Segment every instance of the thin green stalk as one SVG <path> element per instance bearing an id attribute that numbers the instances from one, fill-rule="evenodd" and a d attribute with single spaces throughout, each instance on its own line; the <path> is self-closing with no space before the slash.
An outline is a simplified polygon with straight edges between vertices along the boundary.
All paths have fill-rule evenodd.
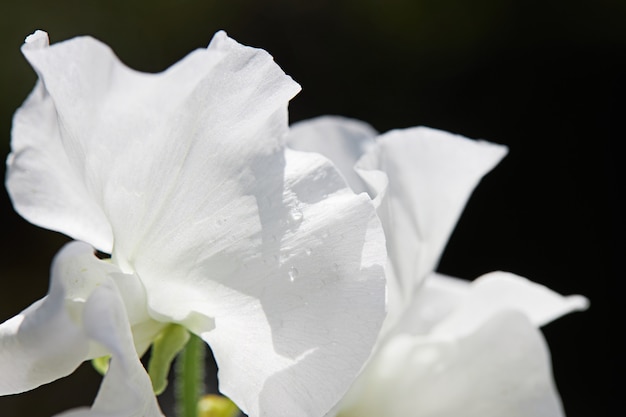
<path id="1" fill-rule="evenodd" d="M 179 356 L 176 363 L 176 405 L 178 417 L 198 417 L 198 405 L 201 395 L 204 390 L 204 371 L 205 349 L 204 343 L 196 334 L 191 336 L 184 349 Z"/>

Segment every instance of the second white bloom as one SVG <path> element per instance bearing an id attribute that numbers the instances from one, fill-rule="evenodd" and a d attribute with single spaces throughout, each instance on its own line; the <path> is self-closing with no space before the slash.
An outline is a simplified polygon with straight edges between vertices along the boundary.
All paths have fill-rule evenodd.
<path id="1" fill-rule="evenodd" d="M 561 417 L 563 412 L 551 375 L 549 352 L 538 327 L 566 313 L 585 308 L 587 300 L 579 296 L 563 297 L 542 286 L 515 275 L 501 272 L 491 273 L 472 282 L 433 274 L 446 243 L 471 193 L 482 177 L 494 167 L 506 153 L 506 147 L 482 141 L 475 141 L 445 132 L 423 127 L 396 130 L 380 135 L 366 123 L 338 117 L 322 117 L 293 125 L 288 144 L 297 149 L 319 152 L 332 159 L 355 191 L 368 190 L 376 203 L 385 232 L 389 254 L 388 271 L 388 316 L 373 355 L 348 394 L 331 415 L 346 417 L 502 417 Z"/>

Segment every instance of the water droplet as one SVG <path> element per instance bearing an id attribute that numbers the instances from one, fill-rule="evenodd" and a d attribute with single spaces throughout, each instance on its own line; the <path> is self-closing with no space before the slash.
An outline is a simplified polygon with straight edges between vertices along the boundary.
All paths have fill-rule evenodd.
<path id="1" fill-rule="evenodd" d="M 303 217 L 303 213 L 298 209 L 296 208 L 290 212 L 291 219 L 296 222 L 301 221 Z"/>
<path id="2" fill-rule="evenodd" d="M 294 282 L 297 277 L 299 273 L 299 272 L 294 266 L 290 267 L 288 274 L 291 282 Z"/>

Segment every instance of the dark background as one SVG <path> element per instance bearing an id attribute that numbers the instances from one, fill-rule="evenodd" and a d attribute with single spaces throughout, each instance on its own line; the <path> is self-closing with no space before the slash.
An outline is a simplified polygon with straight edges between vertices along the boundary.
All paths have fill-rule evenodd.
<path id="1" fill-rule="evenodd" d="M 589 311 L 570 315 L 543 328 L 552 351 L 556 380 L 569 417 L 620 415 L 624 371 L 623 346 L 619 344 L 626 322 L 620 296 L 624 243 L 622 157 L 616 146 L 624 136 L 624 78 L 626 67 L 626 1 L 530 0 L 431 0 L 203 1 L 181 0 L 123 1 L 23 1 L 0 5 L 0 155 L 9 154 L 11 116 L 32 88 L 36 77 L 18 51 L 24 37 L 39 28 L 48 31 L 53 42 L 87 33 L 110 45 L 126 64 L 142 71 L 161 71 L 195 48 L 206 46 L 216 30 L 223 29 L 243 44 L 265 48 L 304 89 L 289 107 L 292 122 L 324 114 L 338 114 L 366 120 L 379 130 L 425 125 L 509 145 L 511 154 L 483 182 L 471 200 L 442 259 L 440 271 L 469 279 L 492 270 L 507 270 L 523 275 L 565 294 L 582 293 L 592 301 Z M 0 264 L 0 321 L 9 318 L 47 292 L 49 263 L 66 238 L 30 225 L 14 213 L 5 191 L 0 194 L 2 245 Z M 41 417 L 92 401 L 100 380 L 87 365 L 74 375 L 25 395 L 0 398 L 0 417 Z"/>

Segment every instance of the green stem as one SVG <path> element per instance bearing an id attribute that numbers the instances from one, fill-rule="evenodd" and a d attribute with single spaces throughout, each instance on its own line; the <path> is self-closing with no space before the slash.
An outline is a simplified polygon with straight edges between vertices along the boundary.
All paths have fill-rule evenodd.
<path id="1" fill-rule="evenodd" d="M 204 390 L 204 367 L 205 351 L 204 342 L 197 336 L 192 334 L 184 349 L 179 356 L 176 365 L 176 399 L 177 415 L 180 417 L 197 417 L 198 411 L 198 403 L 201 395 Z"/>

